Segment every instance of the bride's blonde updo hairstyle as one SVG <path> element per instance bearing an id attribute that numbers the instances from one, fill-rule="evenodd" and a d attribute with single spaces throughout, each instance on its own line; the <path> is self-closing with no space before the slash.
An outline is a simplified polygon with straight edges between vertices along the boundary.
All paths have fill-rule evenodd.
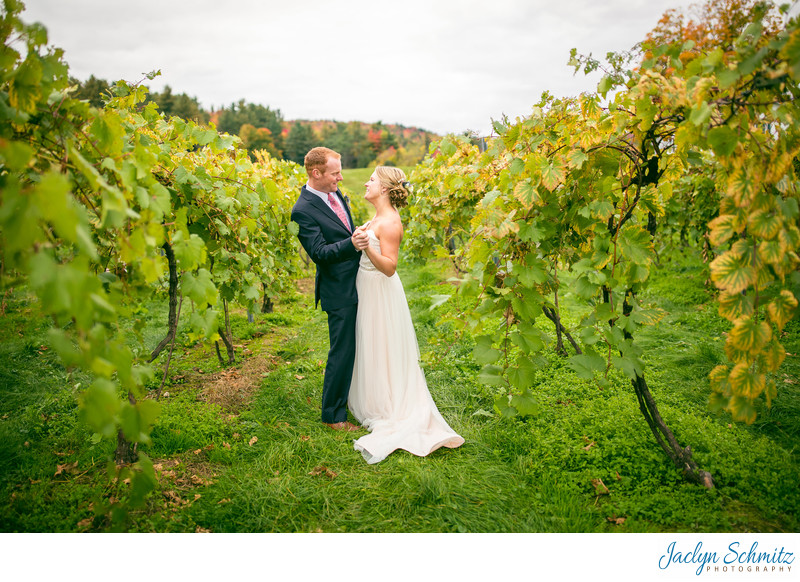
<path id="1" fill-rule="evenodd" d="M 380 182 L 382 189 L 386 190 L 390 201 L 395 208 L 400 208 L 407 205 L 407 199 L 409 195 L 409 189 L 410 185 L 405 174 L 401 169 L 391 166 L 379 166 L 375 168 L 375 172 Z"/>

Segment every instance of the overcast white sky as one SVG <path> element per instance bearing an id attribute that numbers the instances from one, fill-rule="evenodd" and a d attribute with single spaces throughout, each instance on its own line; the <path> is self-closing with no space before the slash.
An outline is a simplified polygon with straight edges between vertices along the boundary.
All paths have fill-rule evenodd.
<path id="1" fill-rule="evenodd" d="M 162 75 L 147 85 L 157 91 L 169 84 L 176 93 L 188 93 L 208 109 L 228 105 L 241 99 L 280 110 L 285 119 L 327 119 L 393 123 L 419 127 L 442 134 L 470 130 L 488 135 L 492 118 L 526 116 L 545 90 L 561 97 L 595 89 L 599 76 L 574 75 L 567 63 L 571 47 L 596 57 L 630 48 L 652 29 L 666 9 L 690 6 L 691 0 L 353 0 L 25 0 L 24 21 L 40 21 L 48 28 L 50 44 L 63 48 L 72 76 L 84 80 L 91 74 L 104 79 L 138 81 L 149 71 L 161 69 Z"/>

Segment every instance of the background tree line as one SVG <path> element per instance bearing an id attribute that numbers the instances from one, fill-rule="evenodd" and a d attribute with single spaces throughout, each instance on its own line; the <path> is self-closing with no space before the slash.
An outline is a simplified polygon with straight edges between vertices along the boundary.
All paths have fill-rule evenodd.
<path id="1" fill-rule="evenodd" d="M 324 145 L 341 153 L 344 168 L 363 168 L 379 164 L 384 165 L 411 166 L 420 162 L 428 151 L 428 145 L 441 137 L 422 129 L 393 124 L 331 121 L 285 120 L 279 110 L 253 103 L 248 103 L 243 99 L 215 111 L 205 111 L 196 98 L 183 93 L 176 94 L 168 84 L 162 92 L 149 92 L 147 100 L 154 102 L 167 117 L 175 116 L 201 124 L 213 122 L 219 131 L 240 137 L 253 158 L 255 150 L 265 150 L 274 158 L 289 160 L 302 164 L 306 152 L 315 146 Z M 109 94 L 109 83 L 92 75 L 85 82 L 71 77 L 70 82 L 76 86 L 75 97 L 89 102 L 92 106 L 102 107 Z"/>

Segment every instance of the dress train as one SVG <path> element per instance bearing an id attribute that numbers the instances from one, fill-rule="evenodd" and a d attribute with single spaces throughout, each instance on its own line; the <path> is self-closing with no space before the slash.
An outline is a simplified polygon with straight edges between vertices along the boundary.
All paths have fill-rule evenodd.
<path id="1" fill-rule="evenodd" d="M 364 252 L 362 256 L 356 283 L 359 299 L 356 329 L 356 350 L 354 371 L 347 405 L 355 417 L 371 433 L 356 440 L 354 446 L 370 464 L 379 463 L 395 450 L 402 449 L 419 456 L 424 456 L 441 447 L 455 448 L 463 444 L 465 440 L 449 426 L 440 413 L 431 396 L 422 370 L 419 365 L 419 349 L 404 290 L 396 272 L 391 278 L 378 271 Z M 368 230 L 371 245 L 379 252 L 380 244 L 373 231 Z"/>

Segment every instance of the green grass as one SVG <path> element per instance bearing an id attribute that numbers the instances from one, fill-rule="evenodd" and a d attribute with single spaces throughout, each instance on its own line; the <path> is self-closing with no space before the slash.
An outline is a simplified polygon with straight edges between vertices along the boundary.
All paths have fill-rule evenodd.
<path id="1" fill-rule="evenodd" d="M 357 225 L 362 224 L 371 218 L 374 213 L 374 208 L 363 198 L 365 193 L 365 184 L 375 169 L 371 167 L 369 168 L 363 168 L 347 169 L 343 170 L 343 181 L 340 185 L 341 192 L 349 197 L 354 220 Z M 400 167 L 408 175 L 413 167 Z"/>
<path id="2" fill-rule="evenodd" d="M 355 195 L 359 196 L 363 196 L 365 189 L 365 184 L 374 171 L 374 168 L 355 168 L 351 169 L 346 169 L 342 171 L 343 178 L 343 182 L 339 185 L 343 192 L 347 192 L 351 197 Z"/>
<path id="3" fill-rule="evenodd" d="M 450 303 L 430 311 L 430 296 L 442 294 L 447 274 L 441 266 L 402 263 L 399 270 L 412 310 L 429 387 L 443 415 L 466 440 L 461 448 L 440 450 L 423 459 L 398 450 L 378 465 L 367 465 L 352 446 L 353 435 L 330 431 L 319 422 L 320 393 L 327 347 L 326 318 L 306 295 L 286 296 L 273 314 L 260 315 L 249 325 L 244 313 L 234 313 L 238 363 L 231 371 L 220 367 L 211 347 L 194 345 L 181 333 L 152 443 L 142 449 L 157 463 L 158 485 L 144 507 L 131 515 L 125 529 L 144 532 L 673 532 L 797 532 L 800 512 L 798 446 L 800 325 L 792 320 L 782 341 L 791 355 L 778 373 L 779 397 L 750 427 L 707 412 L 708 371 L 724 358 L 722 346 L 728 323 L 717 316 L 712 293 L 705 285 L 706 269 L 692 257 L 676 256 L 655 274 L 644 299 L 665 311 L 664 320 L 641 333 L 649 383 L 663 417 L 683 446 L 691 445 L 697 463 L 713 475 L 718 488 L 710 491 L 685 481 L 659 449 L 640 414 L 628 380 L 615 374 L 605 389 L 577 377 L 551 349 L 533 387 L 542 407 L 535 417 L 508 419 L 493 413 L 495 389 L 480 385 L 469 337 L 458 337 L 439 319 Z M 44 346 L 47 324 L 23 292 L 15 294 L 0 325 L 4 339 L 0 347 L 0 531 L 55 532 L 106 530 L 110 524 L 96 508 L 114 490 L 105 477 L 105 463 L 114 443 L 95 443 L 78 419 L 75 400 L 88 379 L 66 372 Z M 215 401 L 207 396 L 209 387 L 229 387 L 245 375 L 255 380 L 246 398 Z M 165 299 L 149 304 L 145 344 L 158 342 L 166 318 Z M 577 321 L 579 307 L 568 294 L 563 298 L 568 323 Z M 598 496 L 592 482 L 600 478 L 610 493 Z"/>

